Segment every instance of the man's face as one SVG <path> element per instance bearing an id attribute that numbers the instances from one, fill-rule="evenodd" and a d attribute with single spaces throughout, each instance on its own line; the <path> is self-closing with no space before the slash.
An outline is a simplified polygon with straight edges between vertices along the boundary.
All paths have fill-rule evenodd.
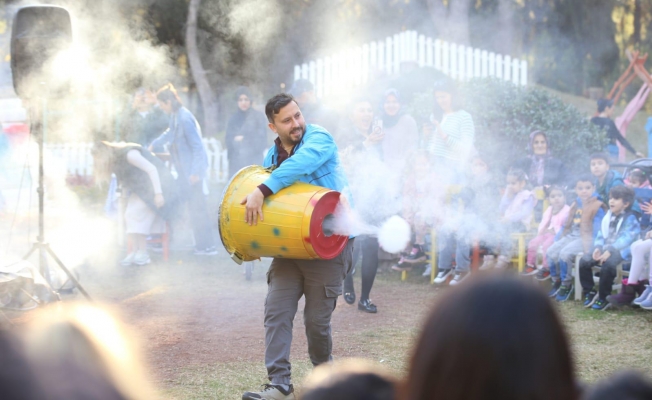
<path id="1" fill-rule="evenodd" d="M 595 191 L 595 187 L 593 183 L 589 181 L 581 181 L 577 182 L 575 190 L 578 197 L 583 201 L 584 201 L 590 197 L 593 193 Z"/>
<path id="2" fill-rule="evenodd" d="M 601 159 L 592 159 L 590 162 L 590 168 L 592 175 L 600 178 L 604 176 L 605 176 L 609 169 L 609 165 L 605 160 Z"/>
<path id="3" fill-rule="evenodd" d="M 357 128 L 362 132 L 367 133 L 369 130 L 373 121 L 374 114 L 373 111 L 373 107 L 370 103 L 366 101 L 361 101 L 363 102 L 356 103 L 353 108 L 351 119 L 356 128 Z"/>
<path id="4" fill-rule="evenodd" d="M 296 102 L 292 101 L 287 105 L 279 110 L 279 113 L 274 115 L 273 118 L 274 122 L 269 124 L 270 129 L 277 133 L 282 143 L 287 145 L 292 144 L 294 145 L 300 142 L 306 130 L 306 124 L 300 109 Z"/>

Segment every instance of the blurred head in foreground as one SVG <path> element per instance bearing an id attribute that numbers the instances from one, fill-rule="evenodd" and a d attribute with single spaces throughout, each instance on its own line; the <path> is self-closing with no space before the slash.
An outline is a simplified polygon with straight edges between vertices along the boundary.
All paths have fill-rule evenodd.
<path id="1" fill-rule="evenodd" d="M 600 382 L 591 389 L 585 397 L 586 400 L 609 400 L 613 399 L 624 400 L 640 400 L 652 398 L 652 382 L 645 376 L 639 372 L 630 371 L 622 373 L 619 373 Z"/>
<path id="2" fill-rule="evenodd" d="M 481 278 L 448 293 L 440 298 L 427 320 L 413 353 L 406 382 L 402 390 L 402 399 L 419 400 L 433 399 L 442 400 L 515 400 L 519 399 L 544 400 L 573 400 L 578 398 L 571 355 L 565 334 L 555 311 L 548 298 L 536 287 L 502 275 Z"/>
<path id="3" fill-rule="evenodd" d="M 333 399 L 344 400 L 394 400 L 396 393 L 396 382 L 389 373 L 382 368 L 367 361 L 353 359 L 323 364 L 314 369 L 303 385 L 300 400 L 329 400 Z"/>
<path id="4" fill-rule="evenodd" d="M 24 336 L 28 357 L 36 370 L 42 386 L 46 388 L 52 399 L 80 400 L 87 399 L 120 400 L 155 399 L 157 397 L 152 390 L 136 351 L 122 325 L 105 311 L 88 305 L 67 306 L 65 311 L 52 307 L 45 310 L 28 329 Z"/>

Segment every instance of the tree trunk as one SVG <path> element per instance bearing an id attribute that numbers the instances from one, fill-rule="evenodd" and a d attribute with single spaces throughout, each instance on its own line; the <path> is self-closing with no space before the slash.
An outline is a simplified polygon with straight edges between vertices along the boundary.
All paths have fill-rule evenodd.
<path id="1" fill-rule="evenodd" d="M 633 12 L 634 16 L 634 20 L 633 24 L 634 30 L 630 42 L 635 45 L 639 45 L 641 40 L 641 27 L 642 7 L 641 0 L 635 0 L 634 5 L 634 10 Z M 648 36 L 650 33 L 648 31 Z"/>
<path id="2" fill-rule="evenodd" d="M 498 17 L 497 36 L 494 41 L 496 50 L 504 55 L 513 55 L 514 53 L 513 45 L 515 41 L 514 34 L 514 2 L 511 0 L 499 0 L 498 7 Z"/>
<path id="3" fill-rule="evenodd" d="M 442 0 L 427 0 L 428 9 L 440 39 L 445 40 L 462 45 L 469 45 L 469 20 L 470 0 L 449 0 L 446 6 Z"/>
<path id="4" fill-rule="evenodd" d="M 185 40 L 187 54 L 192 75 L 198 90 L 204 114 L 203 123 L 203 132 L 204 136 L 216 136 L 218 129 L 217 125 L 218 117 L 218 105 L 216 97 L 211 88 L 202 64 L 197 44 L 197 25 L 198 11 L 200 6 L 201 0 L 190 0 Z"/>

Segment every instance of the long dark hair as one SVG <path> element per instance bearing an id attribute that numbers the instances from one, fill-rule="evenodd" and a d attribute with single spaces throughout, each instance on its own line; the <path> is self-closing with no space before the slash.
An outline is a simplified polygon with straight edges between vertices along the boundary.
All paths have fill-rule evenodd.
<path id="1" fill-rule="evenodd" d="M 564 332 L 557 315 L 548 298 L 538 288 L 500 274 L 486 278 L 482 278 L 451 291 L 440 299 L 425 323 L 411 359 L 408 377 L 401 390 L 403 400 L 495 400 L 518 400 L 522 399 L 539 400 L 575 400 L 580 396 L 575 384 L 571 352 Z"/>
<path id="2" fill-rule="evenodd" d="M 156 96 L 158 100 L 164 102 L 171 101 L 173 111 L 176 111 L 183 106 L 183 104 L 174 86 L 170 83 L 164 86 L 157 91 Z"/>
<path id="3" fill-rule="evenodd" d="M 463 106 L 463 101 L 455 83 L 451 79 L 446 79 L 435 82 L 433 89 L 433 94 L 438 91 L 443 92 L 450 93 L 452 101 L 451 105 L 453 112 L 459 111 Z M 441 121 L 444 111 L 435 100 L 434 104 L 433 115 L 437 120 Z"/>

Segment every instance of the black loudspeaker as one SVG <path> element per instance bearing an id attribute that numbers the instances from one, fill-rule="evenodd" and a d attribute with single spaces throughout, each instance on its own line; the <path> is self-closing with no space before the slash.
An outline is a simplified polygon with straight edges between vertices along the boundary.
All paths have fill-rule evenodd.
<path id="1" fill-rule="evenodd" d="M 11 41 L 11 64 L 14 88 L 17 95 L 22 98 L 31 98 L 37 96 L 46 96 L 52 92 L 55 86 L 61 87 L 61 83 L 48 70 L 50 62 L 59 52 L 68 48 L 72 42 L 72 28 L 70 14 L 66 9 L 58 6 L 40 5 L 20 8 L 16 14 L 13 21 Z"/>

